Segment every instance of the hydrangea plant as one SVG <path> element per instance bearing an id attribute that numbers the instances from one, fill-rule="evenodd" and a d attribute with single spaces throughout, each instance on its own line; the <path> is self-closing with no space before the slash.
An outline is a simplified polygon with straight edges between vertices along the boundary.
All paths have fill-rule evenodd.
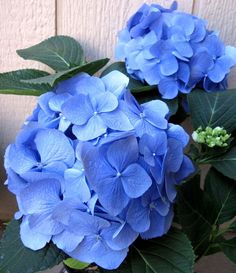
<path id="1" fill-rule="evenodd" d="M 107 64 L 108 58 L 87 63 L 80 44 L 72 38 L 65 36 L 52 37 L 35 46 L 17 52 L 22 58 L 36 60 L 46 64 L 56 72 L 52 74 L 34 69 L 26 69 L 0 74 L 0 93 L 39 96 L 37 104 L 31 116 L 27 118 L 15 140 L 6 150 L 4 163 L 7 175 L 6 186 L 16 197 L 18 208 L 13 219 L 7 226 L 0 244 L 0 271 L 6 273 L 22 273 L 37 272 L 53 266 L 63 261 L 67 268 L 90 270 L 92 268 L 101 273 L 111 272 L 124 273 L 145 273 L 194 272 L 194 263 L 204 256 L 221 251 L 232 261 L 236 262 L 235 250 L 236 244 L 235 237 L 226 240 L 224 235 L 235 230 L 236 202 L 235 134 L 236 126 L 236 90 L 225 90 L 228 72 L 236 64 L 235 47 L 225 46 L 216 33 L 207 29 L 204 21 L 194 16 L 178 11 L 175 1 L 168 10 L 156 4 L 149 5 L 145 4 L 130 18 L 124 30 L 120 32 L 117 50 L 118 57 L 124 58 L 125 62 L 113 63 L 96 76 L 92 76 Z M 191 145 L 189 135 L 182 122 L 186 119 L 191 119 L 193 129 Z M 211 165 L 206 176 L 202 174 L 203 164 Z M 204 182 L 204 187 L 200 186 L 200 180 Z"/>

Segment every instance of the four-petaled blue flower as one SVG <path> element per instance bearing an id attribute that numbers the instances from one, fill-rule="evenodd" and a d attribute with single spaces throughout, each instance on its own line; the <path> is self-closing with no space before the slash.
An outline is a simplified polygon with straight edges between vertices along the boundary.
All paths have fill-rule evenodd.
<path id="1" fill-rule="evenodd" d="M 128 138 L 117 141 L 113 143 L 108 147 L 107 151 L 101 148 L 100 151 L 96 148 L 85 145 L 82 149 L 82 159 L 88 179 L 93 189 L 98 195 L 99 200 L 103 207 L 109 211 L 113 215 L 118 215 L 127 205 L 130 199 L 140 197 L 150 187 L 152 183 L 151 179 L 143 167 L 142 167 L 137 163 L 139 155 L 137 139 L 133 136 Z"/>

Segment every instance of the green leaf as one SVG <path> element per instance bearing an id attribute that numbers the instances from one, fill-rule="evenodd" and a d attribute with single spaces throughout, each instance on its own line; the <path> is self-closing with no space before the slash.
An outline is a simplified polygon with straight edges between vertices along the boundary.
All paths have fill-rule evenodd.
<path id="1" fill-rule="evenodd" d="M 32 273 L 47 269 L 52 267 L 58 264 L 66 258 L 65 254 L 59 250 L 58 250 L 56 246 L 52 244 L 48 244 L 47 246 L 42 249 L 37 251 L 33 251 L 25 247 L 22 242 L 20 238 L 20 225 L 19 221 L 12 220 L 8 226 L 7 226 L 2 239 L 0 243 L 0 272 L 17 273 Z"/>
<path id="2" fill-rule="evenodd" d="M 50 85 L 44 84 L 43 85 L 37 84 L 33 84 L 22 82 L 22 80 L 27 80 L 34 79 L 39 77 L 43 77 L 49 75 L 48 73 L 43 71 L 32 69 L 21 69 L 23 70 L 19 70 L 0 74 L 0 94 L 9 94 L 24 95 L 28 95 L 37 96 L 42 94 L 51 89 Z"/>
<path id="3" fill-rule="evenodd" d="M 190 242 L 187 237 L 184 233 L 176 229 L 172 229 L 168 234 L 160 238 L 146 241 L 141 248 L 136 247 L 135 249 L 140 260 L 141 258 L 146 265 L 146 269 L 140 270 L 141 268 L 139 270 L 140 273 L 146 272 L 149 273 L 163 273 L 161 272 L 170 273 L 189 273 L 193 272 L 194 260 L 195 256 Z M 138 273 L 138 270 L 133 272 Z"/>
<path id="4" fill-rule="evenodd" d="M 78 270 L 81 269 L 83 269 L 89 266 L 89 264 L 87 263 L 81 262 L 77 260 L 72 258 L 67 258 L 69 259 L 64 260 L 64 264 L 70 268 Z"/>
<path id="5" fill-rule="evenodd" d="M 226 240 L 221 243 L 220 246 L 225 255 L 234 263 L 236 264 L 236 237 L 229 240 Z"/>
<path id="6" fill-rule="evenodd" d="M 232 179 L 236 180 L 236 147 L 232 147 L 230 151 L 223 155 L 213 159 L 210 161 L 208 162 L 210 163 L 220 172 L 226 176 Z"/>
<path id="7" fill-rule="evenodd" d="M 179 220 L 184 231 L 188 236 L 191 241 L 194 248 L 195 254 L 199 255 L 203 254 L 210 244 L 210 237 L 217 214 L 214 205 L 207 194 L 200 189 L 200 177 L 197 175 L 190 180 L 179 187 L 177 202 L 177 206 L 178 216 Z"/>
<path id="8" fill-rule="evenodd" d="M 115 70 L 117 70 L 121 72 L 126 75 L 129 79 L 129 83 L 128 87 L 130 90 L 141 87 L 144 87 L 144 84 L 140 81 L 133 78 L 128 74 L 126 69 L 125 64 L 124 62 L 115 62 L 110 65 L 102 72 L 101 77 L 102 77 L 111 72 Z"/>
<path id="9" fill-rule="evenodd" d="M 205 192 L 207 193 L 215 207 L 217 214 L 216 218 L 214 222 L 219 225 L 224 223 L 232 219 L 236 214 L 236 186 L 235 182 L 228 178 L 227 178 L 217 171 L 212 168 L 209 172 L 206 178 L 205 185 Z"/>
<path id="10" fill-rule="evenodd" d="M 89 74 L 92 75 L 102 68 L 103 67 L 108 63 L 109 59 L 102 59 L 84 65 L 75 67 L 68 70 L 57 72 L 57 73 L 35 79 L 23 81 L 26 83 L 35 84 L 50 84 L 48 85 L 53 86 L 56 84 L 60 81 L 65 80 L 72 77 L 77 74 L 81 72 L 84 72 Z"/>
<path id="11" fill-rule="evenodd" d="M 83 51 L 81 45 L 74 39 L 70 37 L 66 36 L 54 36 L 38 44 L 28 48 L 27 49 L 17 50 L 18 55 L 27 60 L 35 60 L 43 63 L 47 65 L 56 71 L 62 71 L 81 65 L 85 62 L 84 57 Z"/>
<path id="12" fill-rule="evenodd" d="M 129 255 L 124 263 L 116 270 L 111 272 L 123 273 L 188 273 L 192 273 L 194 264 L 194 255 L 193 250 L 191 244 L 186 235 L 182 232 L 176 229 L 173 229 L 168 232 L 168 234 L 160 238 L 145 241 L 141 241 L 139 245 L 135 246 L 129 251 Z M 105 270 L 104 272 L 110 272 Z"/>
<path id="13" fill-rule="evenodd" d="M 229 225 L 228 230 L 231 231 L 236 232 L 236 221 L 234 221 Z"/>
<path id="14" fill-rule="evenodd" d="M 179 187 L 177 207 L 178 215 L 181 225 L 191 241 L 195 251 L 199 256 L 208 254 L 208 250 L 216 243 L 220 240 L 219 234 L 221 233 L 220 225 L 233 218 L 236 214 L 236 185 L 230 179 L 225 177 L 221 174 L 212 168 L 208 173 L 206 178 L 204 191 L 200 189 L 200 177 L 196 175 L 193 179 Z"/>
<path id="15" fill-rule="evenodd" d="M 229 133 L 236 129 L 236 106 L 235 108 L 236 100 L 236 89 L 232 90 L 228 90 L 221 92 L 214 92 L 208 93 L 204 91 L 199 90 L 195 90 L 188 95 L 188 99 L 192 121 L 194 129 L 197 129 L 200 125 L 204 128 L 208 126 L 214 128 L 218 126 L 224 127 Z"/>

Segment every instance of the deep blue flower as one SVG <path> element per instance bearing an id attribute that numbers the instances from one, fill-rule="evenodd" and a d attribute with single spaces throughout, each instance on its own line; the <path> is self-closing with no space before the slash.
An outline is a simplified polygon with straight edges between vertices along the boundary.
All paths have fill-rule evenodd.
<path id="1" fill-rule="evenodd" d="M 71 218 L 71 229 L 78 235 L 84 235 L 84 239 L 82 241 L 74 251 L 67 253 L 72 257 L 81 261 L 85 261 L 89 263 L 95 262 L 98 265 L 107 269 L 114 269 L 118 267 L 127 255 L 128 248 L 124 248 L 119 250 L 113 248 L 108 245 L 107 238 L 107 233 L 111 227 L 113 229 L 109 221 L 96 216 L 92 216 L 82 212 L 77 211 L 72 213 Z"/>
<path id="2" fill-rule="evenodd" d="M 128 209 L 127 220 L 133 229 L 140 233 L 143 238 L 148 239 L 161 236 L 165 234 L 169 229 L 171 225 L 173 217 L 173 208 L 171 203 L 160 196 L 154 185 L 143 195 L 143 196 L 137 199 L 131 201 Z"/>

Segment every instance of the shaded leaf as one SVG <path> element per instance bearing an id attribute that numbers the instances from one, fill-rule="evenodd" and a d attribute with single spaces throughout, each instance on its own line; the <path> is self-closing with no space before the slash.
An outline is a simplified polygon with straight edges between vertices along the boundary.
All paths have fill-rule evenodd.
<path id="1" fill-rule="evenodd" d="M 46 84 L 40 85 L 42 84 L 33 84 L 22 82 L 22 80 L 27 80 L 34 79 L 39 77 L 43 77 L 49 75 L 48 73 L 43 71 L 32 69 L 21 69 L 23 70 L 19 70 L 0 74 L 0 94 L 4 94 L 29 95 L 38 96 L 52 88 L 48 85 Z"/>
<path id="2" fill-rule="evenodd" d="M 84 65 L 75 67 L 68 70 L 57 72 L 57 73 L 35 79 L 29 80 L 24 81 L 24 82 L 32 84 L 50 84 L 48 85 L 53 86 L 56 84 L 60 81 L 70 78 L 81 72 L 84 72 L 89 74 L 92 75 L 102 68 L 103 67 L 108 63 L 109 59 L 102 59 Z"/>
<path id="3" fill-rule="evenodd" d="M 236 221 L 233 221 L 228 228 L 229 232 L 230 231 L 236 232 Z"/>
<path id="4" fill-rule="evenodd" d="M 138 272 L 157 273 L 163 273 L 161 272 L 170 273 L 174 272 L 179 273 L 188 273 L 193 272 L 194 259 L 194 255 L 192 247 L 190 242 L 185 234 L 180 231 L 176 230 L 171 230 L 168 234 L 160 238 L 155 239 L 148 241 L 140 248 L 135 248 L 137 253 L 146 265 L 145 271 L 140 271 Z M 135 273 L 138 271 L 134 271 Z"/>
<path id="5" fill-rule="evenodd" d="M 201 255 L 209 247 L 210 243 L 210 238 L 214 223 L 217 216 L 217 212 L 215 209 L 214 204 L 210 199 L 208 195 L 200 189 L 200 177 L 197 175 L 190 180 L 186 183 L 179 187 L 178 197 L 177 201 L 177 205 L 178 217 L 185 233 L 186 233 L 191 241 L 195 251 L 196 255 Z"/>
<path id="6" fill-rule="evenodd" d="M 224 127 L 229 133 L 236 129 L 236 106 L 235 108 L 236 100 L 236 89 L 233 90 L 226 90 L 222 92 L 221 91 L 208 93 L 204 91 L 200 90 L 195 90 L 188 95 L 188 100 L 194 129 L 197 129 L 200 125 L 204 128 L 208 126 L 214 128 L 218 126 Z"/>
<path id="7" fill-rule="evenodd" d="M 116 270 L 111 272 L 123 273 L 188 273 L 193 273 L 194 257 L 193 250 L 191 244 L 186 235 L 182 232 L 176 229 L 172 229 L 163 237 L 145 241 L 142 241 L 131 249 L 128 257 L 121 267 Z M 111 271 L 101 271 L 104 272 L 109 272 Z"/>
<path id="8" fill-rule="evenodd" d="M 37 251 L 33 251 L 25 247 L 22 242 L 19 235 L 20 233 L 20 225 L 19 221 L 13 220 L 7 226 L 2 239 L 0 243 L 0 272 L 17 273 L 32 273 L 47 269 L 52 267 L 58 264 L 65 259 L 66 259 L 66 255 L 62 251 L 58 250 L 54 244 L 49 244 L 44 248 Z"/>
<path id="9" fill-rule="evenodd" d="M 236 180 L 236 147 L 232 147 L 230 151 L 223 155 L 213 159 L 210 162 L 217 170 L 226 176 L 232 179 Z"/>
<path id="10" fill-rule="evenodd" d="M 77 66 L 81 65 L 85 62 L 84 57 L 83 50 L 80 44 L 74 39 L 70 37 L 66 36 L 54 36 L 38 44 L 28 48 L 27 49 L 17 50 L 18 55 L 27 60 L 35 60 L 43 63 L 47 65 L 56 71 L 63 71 L 71 68 Z"/>
<path id="11" fill-rule="evenodd" d="M 225 255 L 234 263 L 236 264 L 236 237 L 229 240 L 226 240 L 221 243 L 220 246 Z"/>
<path id="12" fill-rule="evenodd" d="M 216 244 L 222 241 L 222 237 L 217 234 L 221 234 L 220 225 L 225 222 L 233 218 L 236 214 L 236 185 L 230 179 L 225 177 L 221 174 L 212 168 L 208 173 L 206 178 L 204 191 L 200 189 L 200 177 L 196 176 L 188 182 L 182 185 L 179 189 L 177 205 L 178 215 L 181 225 L 191 241 L 195 251 L 199 256 L 211 253 L 219 249 Z"/>
<path id="13" fill-rule="evenodd" d="M 210 198 L 215 207 L 217 214 L 215 221 L 216 224 L 222 224 L 232 219 L 236 214 L 236 185 L 233 180 L 227 178 L 217 171 L 212 168 L 209 172 L 206 179 L 205 184 L 205 190 Z"/>

